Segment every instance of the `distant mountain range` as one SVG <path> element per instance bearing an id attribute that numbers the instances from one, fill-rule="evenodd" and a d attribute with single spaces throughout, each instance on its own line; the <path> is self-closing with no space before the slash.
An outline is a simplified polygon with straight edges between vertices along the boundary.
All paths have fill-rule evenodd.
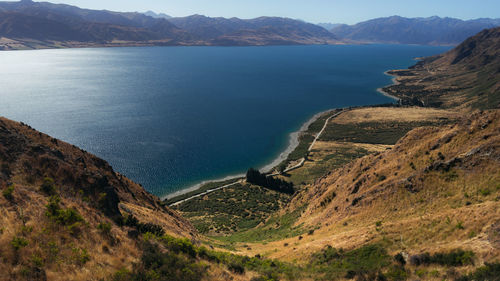
<path id="1" fill-rule="evenodd" d="M 245 20 L 237 18 L 212 18 L 200 15 L 194 15 L 181 18 L 173 18 L 169 20 L 178 27 L 186 31 L 194 37 L 211 45 L 275 45 L 298 44 L 320 44 L 339 43 L 333 34 L 321 27 L 313 24 L 287 18 L 269 17 L 261 17 L 253 19 Z"/>
<path id="2" fill-rule="evenodd" d="M 212 18 L 200 15 L 195 15 L 179 18 L 173 18 L 165 14 L 150 11 L 143 13 L 83 9 L 70 5 L 24 0 L 19 2 L 0 2 L 0 50 L 72 47 L 107 46 L 193 45 L 243 46 L 260 45 L 329 44 L 362 43 L 384 43 L 454 45 L 483 29 L 500 25 L 500 19 L 481 19 L 466 21 L 456 19 L 435 17 L 410 19 L 397 16 L 372 20 L 353 25 L 330 24 L 326 23 L 317 25 L 294 19 L 274 17 L 261 17 L 253 19 L 225 18 Z"/>
<path id="3" fill-rule="evenodd" d="M 331 32 L 341 39 L 370 43 L 416 44 L 429 45 L 456 45 L 471 36 L 484 29 L 496 27 L 500 25 L 500 19 L 479 19 L 463 21 L 459 19 L 434 17 L 422 18 L 406 18 L 398 16 L 391 16 L 393 17 L 379 18 L 363 22 L 353 25 L 342 25 L 332 28 Z"/>
<path id="4" fill-rule="evenodd" d="M 327 44 L 338 43 L 334 35 L 322 27 L 296 20 L 283 18 L 265 17 L 250 20 L 211 18 L 196 15 L 184 18 L 166 19 L 166 15 L 152 12 L 142 13 L 133 12 L 127 13 L 99 10 L 82 9 L 74 6 L 25 0 L 18 2 L 0 2 L 0 49 L 23 49 L 63 47 L 95 46 L 176 45 L 273 45 L 296 44 Z"/>

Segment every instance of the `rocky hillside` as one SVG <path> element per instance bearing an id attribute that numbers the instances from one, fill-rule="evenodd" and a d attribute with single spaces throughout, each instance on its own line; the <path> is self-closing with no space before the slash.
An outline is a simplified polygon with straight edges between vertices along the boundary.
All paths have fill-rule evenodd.
<path id="1" fill-rule="evenodd" d="M 467 38 L 486 28 L 492 28 L 500 25 L 500 19 L 478 19 L 465 21 L 453 18 L 441 18 L 436 16 L 425 18 L 408 18 L 397 16 L 379 18 L 370 20 L 352 25 L 339 25 L 332 28 L 331 32 L 339 38 L 346 40 L 374 43 L 407 44 L 440 45 L 457 45 Z"/>
<path id="2" fill-rule="evenodd" d="M 497 108 L 500 104 L 500 27 L 491 29 L 485 30 L 466 40 L 455 48 L 444 54 L 423 59 L 414 66 L 404 70 L 389 71 L 388 73 L 396 76 L 396 84 L 384 88 L 384 91 L 401 99 L 403 104 L 436 107 L 451 107 L 480 109 Z"/>
<path id="3" fill-rule="evenodd" d="M 19 280 L 25 277 L 29 280 L 97 280 L 122 268 L 129 268 L 141 257 L 141 251 L 135 238 L 141 233 L 150 232 L 175 236 L 195 238 L 196 232 L 188 222 L 169 209 L 163 206 L 158 198 L 148 193 L 140 186 L 114 171 L 107 162 L 74 146 L 41 133 L 26 125 L 0 118 L 0 188 L 2 192 L 0 196 L 0 264 L 0 280 Z"/>

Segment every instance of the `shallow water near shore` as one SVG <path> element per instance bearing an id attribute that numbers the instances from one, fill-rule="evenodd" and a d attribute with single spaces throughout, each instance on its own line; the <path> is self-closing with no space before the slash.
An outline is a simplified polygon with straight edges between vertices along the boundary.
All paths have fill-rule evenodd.
<path id="1" fill-rule="evenodd" d="M 39 130 L 78 146 L 107 160 L 115 169 L 143 185 L 149 191 L 160 196 L 186 188 L 202 181 L 244 173 L 248 167 L 262 168 L 279 156 L 289 144 L 289 135 L 297 130 L 316 113 L 333 108 L 393 102 L 393 100 L 377 92 L 377 88 L 391 83 L 391 78 L 383 73 L 387 70 L 407 67 L 415 63 L 413 58 L 441 53 L 451 47 L 391 45 L 351 46 L 286 46 L 264 47 L 164 47 L 76 49 L 0 52 L 0 115 L 29 124 Z"/>

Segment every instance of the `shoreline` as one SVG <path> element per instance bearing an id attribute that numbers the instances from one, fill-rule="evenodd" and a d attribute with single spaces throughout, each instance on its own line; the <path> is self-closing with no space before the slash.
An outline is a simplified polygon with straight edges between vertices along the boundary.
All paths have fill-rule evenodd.
<path id="1" fill-rule="evenodd" d="M 302 125 L 298 130 L 289 134 L 289 143 L 285 150 L 282 152 L 270 163 L 258 170 L 264 173 L 269 173 L 274 168 L 287 159 L 288 155 L 294 151 L 300 143 L 299 140 L 300 134 L 306 131 L 310 125 L 323 115 L 338 110 L 343 110 L 347 108 L 353 108 L 351 107 L 346 107 L 342 108 L 333 108 L 319 112 L 315 114 L 305 122 Z M 200 189 L 203 185 L 214 182 L 220 182 L 232 180 L 238 180 L 246 176 L 243 174 L 239 174 L 237 175 L 230 175 L 223 178 L 211 180 L 206 180 L 194 185 L 160 197 L 162 201 L 174 198 Z M 398 102 L 402 101 L 397 97 L 391 95 L 384 91 L 382 87 L 375 89 L 378 93 L 383 95 Z M 392 77 L 391 84 L 386 86 L 397 85 L 401 83 L 396 80 L 397 76 L 389 74 L 388 70 L 383 72 L 383 74 Z"/>
<path id="2" fill-rule="evenodd" d="M 338 110 L 338 108 L 334 108 L 319 112 L 315 114 L 300 126 L 299 130 L 289 133 L 289 139 L 288 146 L 275 158 L 268 164 L 264 165 L 259 171 L 264 173 L 268 173 L 283 161 L 285 161 L 290 153 L 291 153 L 296 149 L 300 142 L 299 141 L 300 134 L 306 131 L 310 125 L 323 115 L 333 111 Z M 245 177 L 245 174 L 239 174 L 235 175 L 230 175 L 223 178 L 216 179 L 210 180 L 205 180 L 199 183 L 194 185 L 160 197 L 162 201 L 170 199 L 195 191 L 203 186 L 203 185 L 214 182 L 220 182 L 232 180 L 237 180 Z"/>
<path id="3" fill-rule="evenodd" d="M 399 85 L 400 83 L 401 82 L 397 81 L 397 76 L 395 75 L 389 74 L 388 71 L 384 71 L 384 74 L 387 76 L 391 77 L 392 84 L 382 87 L 376 89 L 376 91 L 385 96 L 392 99 L 397 101 L 399 104 L 401 101 L 401 99 L 388 93 L 383 90 L 384 87 L 395 85 Z"/>

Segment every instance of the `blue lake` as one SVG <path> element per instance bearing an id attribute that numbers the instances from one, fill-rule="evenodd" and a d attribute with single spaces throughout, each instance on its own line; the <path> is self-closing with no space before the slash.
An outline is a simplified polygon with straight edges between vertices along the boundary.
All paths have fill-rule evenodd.
<path id="1" fill-rule="evenodd" d="M 449 47 L 390 45 L 351 46 L 206 47 L 168 47 L 73 49 L 0 52 L 0 115 L 27 123 L 41 131 L 76 145 L 105 159 L 118 171 L 144 185 L 147 190 L 160 196 L 191 186 L 204 180 L 221 178 L 230 175 L 243 173 L 250 167 L 261 167 L 269 163 L 287 147 L 290 133 L 299 129 L 301 125 L 317 112 L 331 108 L 393 102 L 375 91 L 378 87 L 390 84 L 390 78 L 382 73 L 387 70 L 407 67 L 415 63 L 412 58 L 433 55 L 446 51 Z"/>

